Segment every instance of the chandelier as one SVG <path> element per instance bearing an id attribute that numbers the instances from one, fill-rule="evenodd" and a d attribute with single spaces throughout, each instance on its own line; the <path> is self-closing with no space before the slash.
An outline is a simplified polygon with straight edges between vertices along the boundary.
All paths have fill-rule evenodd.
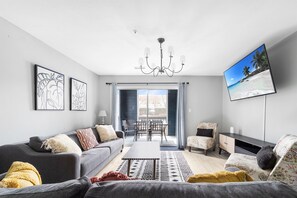
<path id="1" fill-rule="evenodd" d="M 180 56 L 181 66 L 178 70 L 173 62 L 172 64 L 172 60 L 174 52 L 172 47 L 170 47 L 168 48 L 169 58 L 169 62 L 167 66 L 164 66 L 163 61 L 163 54 L 162 43 L 166 40 L 163 38 L 159 38 L 157 39 L 160 45 L 160 65 L 158 66 L 154 64 L 150 65 L 148 59 L 150 54 L 150 50 L 149 48 L 145 48 L 145 60 L 147 68 L 143 66 L 144 62 L 143 58 L 140 58 L 139 61 L 140 68 L 143 74 L 154 74 L 152 75 L 156 77 L 160 74 L 166 73 L 167 76 L 171 77 L 176 73 L 178 73 L 182 71 L 185 61 L 185 56 Z"/>

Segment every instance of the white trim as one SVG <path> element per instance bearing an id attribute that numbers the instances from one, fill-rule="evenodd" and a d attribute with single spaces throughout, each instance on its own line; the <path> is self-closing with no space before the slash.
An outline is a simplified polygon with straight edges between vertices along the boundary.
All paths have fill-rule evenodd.
<path id="1" fill-rule="evenodd" d="M 156 85 L 152 84 L 146 85 L 138 85 L 132 84 L 130 85 L 117 85 L 118 90 L 129 90 L 146 89 L 151 90 L 151 89 L 155 90 L 166 89 L 164 90 L 172 89 L 176 89 L 176 90 L 178 89 L 178 85 L 177 84 L 171 85 Z"/>
<path id="2" fill-rule="evenodd" d="M 266 141 L 266 95 L 264 95 L 264 99 L 263 110 L 263 141 Z"/>

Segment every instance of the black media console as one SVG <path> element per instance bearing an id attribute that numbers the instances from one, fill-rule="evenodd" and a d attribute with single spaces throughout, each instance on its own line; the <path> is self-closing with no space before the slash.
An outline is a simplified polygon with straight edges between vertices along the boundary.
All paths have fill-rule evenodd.
<path id="1" fill-rule="evenodd" d="M 221 154 L 221 150 L 227 150 L 227 152 L 234 153 L 240 153 L 252 155 L 256 155 L 259 150 L 264 146 L 268 146 L 267 145 L 274 147 L 276 145 L 275 144 L 268 142 L 256 139 L 241 135 L 232 133 L 220 133 L 220 139 L 226 139 L 224 140 L 220 140 L 220 152 Z M 224 145 L 222 144 L 226 144 L 229 146 Z"/>

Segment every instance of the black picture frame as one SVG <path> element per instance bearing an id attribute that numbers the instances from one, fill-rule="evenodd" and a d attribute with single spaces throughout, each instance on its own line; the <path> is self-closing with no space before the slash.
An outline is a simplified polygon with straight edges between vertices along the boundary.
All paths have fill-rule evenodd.
<path id="1" fill-rule="evenodd" d="M 87 111 L 87 83 L 84 82 L 74 78 L 70 78 L 70 110 L 73 111 Z"/>
<path id="2" fill-rule="evenodd" d="M 64 98 L 65 100 L 64 92 L 64 75 L 60 73 L 44 67 L 39 65 L 35 64 L 35 73 L 34 77 L 35 87 L 35 110 L 54 111 L 63 111 L 64 109 Z"/>

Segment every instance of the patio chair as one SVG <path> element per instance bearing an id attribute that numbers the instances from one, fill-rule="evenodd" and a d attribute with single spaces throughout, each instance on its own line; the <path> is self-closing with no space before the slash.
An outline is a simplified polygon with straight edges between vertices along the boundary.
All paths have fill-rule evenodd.
<path id="1" fill-rule="evenodd" d="M 139 120 L 141 121 L 136 121 L 135 126 L 135 141 L 137 141 L 138 136 L 142 134 L 144 134 L 148 135 L 148 126 L 147 121 L 143 120 Z M 147 136 L 147 139 L 149 139 L 149 136 Z"/>
<path id="2" fill-rule="evenodd" d="M 167 140 L 165 133 L 165 128 L 166 126 L 164 125 L 162 120 L 152 120 L 150 121 L 149 136 L 150 140 L 152 140 L 152 135 L 155 134 L 160 134 L 161 138 L 161 142 L 163 142 L 163 137 L 164 135 L 166 142 Z"/>
<path id="3" fill-rule="evenodd" d="M 135 129 L 133 125 L 134 122 L 130 120 L 131 121 L 127 120 L 122 120 L 122 128 L 125 134 L 125 136 L 126 138 L 128 134 L 132 134 L 135 135 Z"/>

